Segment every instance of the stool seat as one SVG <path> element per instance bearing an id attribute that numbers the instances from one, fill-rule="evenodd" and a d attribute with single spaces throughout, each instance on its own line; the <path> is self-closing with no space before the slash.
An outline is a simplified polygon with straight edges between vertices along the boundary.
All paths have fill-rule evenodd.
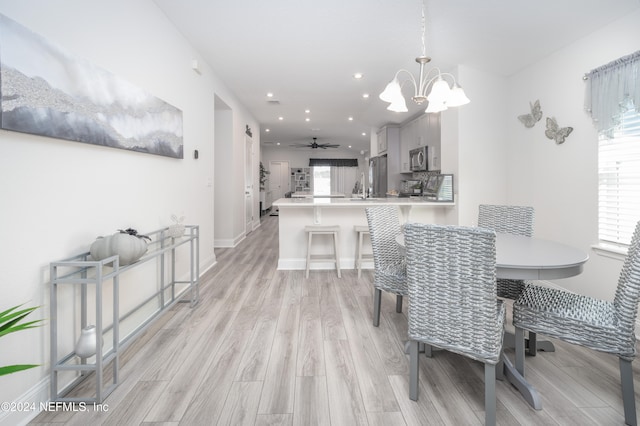
<path id="1" fill-rule="evenodd" d="M 312 225 L 307 225 L 309 226 L 305 226 L 305 232 L 324 233 L 328 233 L 339 232 L 340 228 L 339 226 L 332 226 Z"/>
<path id="2" fill-rule="evenodd" d="M 313 262 L 327 262 L 327 261 L 335 263 L 338 278 L 341 278 L 339 247 L 338 240 L 340 227 L 336 225 L 307 225 L 304 229 L 308 236 L 307 259 L 306 258 L 305 278 L 309 277 L 310 264 Z M 331 235 L 333 238 L 333 242 L 334 250 L 333 254 L 322 255 L 316 254 L 312 254 L 311 251 L 313 235 Z"/>
<path id="3" fill-rule="evenodd" d="M 373 254 L 363 254 L 364 235 L 369 235 L 369 229 L 368 225 L 354 225 L 354 230 L 357 234 L 357 240 L 355 261 L 356 267 L 358 274 L 358 278 L 361 278 L 362 260 L 373 260 Z"/>

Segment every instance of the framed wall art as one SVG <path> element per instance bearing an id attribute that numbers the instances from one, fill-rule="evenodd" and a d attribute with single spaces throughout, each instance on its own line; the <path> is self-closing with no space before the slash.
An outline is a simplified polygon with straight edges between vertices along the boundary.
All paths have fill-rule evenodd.
<path id="1" fill-rule="evenodd" d="M 0 84 L 0 125 L 2 129 L 141 152 L 183 159 L 183 134 L 181 110 L 83 59 L 78 58 L 0 13 L 0 70 L 2 78 Z"/>

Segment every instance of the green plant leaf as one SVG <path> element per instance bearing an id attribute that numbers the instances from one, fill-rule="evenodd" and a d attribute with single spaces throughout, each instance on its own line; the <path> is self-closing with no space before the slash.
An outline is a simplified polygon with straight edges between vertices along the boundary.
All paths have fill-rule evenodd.
<path id="1" fill-rule="evenodd" d="M 15 312 L 14 311 L 23 305 L 18 305 L 0 313 L 0 324 L 5 323 L 19 316 L 23 316 L 23 317 L 27 315 L 39 307 L 34 307 L 25 309 Z"/>
<path id="2" fill-rule="evenodd" d="M 22 330 L 39 327 L 41 324 L 42 320 L 36 320 L 6 328 L 0 327 L 0 337 L 4 335 Z"/>
<path id="3" fill-rule="evenodd" d="M 17 324 L 38 307 L 33 307 L 20 310 L 16 310 L 23 305 L 18 305 L 0 313 L 0 336 L 14 332 L 39 326 L 42 320 L 31 321 L 23 324 Z"/>
<path id="4" fill-rule="evenodd" d="M 12 365 L 1 367 L 0 368 L 0 376 L 9 374 L 20 371 L 25 370 L 39 366 L 38 364 L 20 364 L 16 365 Z"/>
<path id="5" fill-rule="evenodd" d="M 43 320 L 41 319 L 20 323 L 25 317 L 39 307 L 33 307 L 19 310 L 22 305 L 18 305 L 1 312 L 0 313 L 0 337 L 13 332 L 39 327 Z M 0 376 L 36 367 L 39 365 L 37 364 L 17 364 L 15 365 L 4 366 L 0 367 Z"/>

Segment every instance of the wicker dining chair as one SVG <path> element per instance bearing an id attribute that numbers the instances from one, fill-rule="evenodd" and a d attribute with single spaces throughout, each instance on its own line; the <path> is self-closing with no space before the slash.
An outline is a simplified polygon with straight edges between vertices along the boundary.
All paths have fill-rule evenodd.
<path id="1" fill-rule="evenodd" d="M 626 424 L 637 425 L 632 366 L 631 364 L 636 355 L 635 325 L 640 297 L 640 222 L 637 223 L 626 258 L 622 267 L 613 301 L 605 301 L 565 291 L 528 284 L 513 306 L 513 323 L 516 328 L 516 368 L 524 377 L 524 330 L 532 331 L 599 351 L 614 354 L 619 357 L 619 364 L 625 420 Z"/>
<path id="2" fill-rule="evenodd" d="M 478 226 L 484 228 L 491 229 L 498 233 L 503 233 L 531 237 L 533 233 L 534 221 L 534 211 L 533 207 L 523 206 L 499 205 L 493 205 L 481 204 L 479 207 Z M 526 283 L 522 280 L 508 279 L 497 279 L 497 293 L 499 297 L 505 298 L 513 300 L 517 299 L 524 289 Z"/>
<path id="3" fill-rule="evenodd" d="M 487 425 L 496 424 L 496 370 L 500 373 L 505 313 L 505 306 L 496 294 L 496 266 L 495 233 L 489 229 L 410 223 L 404 228 L 409 296 L 408 328 L 410 361 L 410 399 L 416 401 L 418 397 L 418 381 L 419 373 L 418 358 L 419 342 L 427 345 L 425 353 L 430 355 L 432 345 L 484 363 L 485 379 L 485 421 Z"/>
<path id="4" fill-rule="evenodd" d="M 408 295 L 406 280 L 406 265 L 404 257 L 399 250 L 398 244 L 394 238 L 402 232 L 400 224 L 398 206 L 376 206 L 365 208 L 372 247 L 374 264 L 374 304 L 373 325 L 379 327 L 382 290 L 396 295 L 396 312 L 402 312 L 403 296 Z"/>

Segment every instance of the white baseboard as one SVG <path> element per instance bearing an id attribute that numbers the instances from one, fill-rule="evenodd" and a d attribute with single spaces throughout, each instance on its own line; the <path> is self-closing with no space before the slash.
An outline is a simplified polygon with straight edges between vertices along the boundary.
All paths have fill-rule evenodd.
<path id="1" fill-rule="evenodd" d="M 214 247 L 219 248 L 232 248 L 236 247 L 239 243 L 245 239 L 247 237 L 244 235 L 242 235 L 232 239 L 214 239 Z"/>
<path id="2" fill-rule="evenodd" d="M 48 375 L 22 395 L 15 401 L 11 403 L 17 409 L 4 410 L 0 411 L 0 426 L 20 426 L 28 424 L 32 420 L 46 407 L 48 406 L 50 386 L 50 380 Z"/>

